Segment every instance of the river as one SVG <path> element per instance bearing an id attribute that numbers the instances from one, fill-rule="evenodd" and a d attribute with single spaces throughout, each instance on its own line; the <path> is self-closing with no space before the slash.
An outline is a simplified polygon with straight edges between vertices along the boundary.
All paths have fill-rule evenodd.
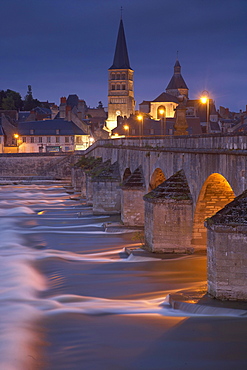
<path id="1" fill-rule="evenodd" d="M 206 256 L 202 254 L 161 259 L 148 255 L 127 255 L 124 248 L 139 246 L 137 231 L 116 227 L 105 229 L 104 224 L 113 224 L 119 221 L 119 216 L 93 216 L 91 208 L 72 197 L 67 188 L 60 184 L 41 184 L 0 185 L 0 335 L 0 370 L 25 370 L 29 369 L 60 370 L 118 370 L 233 369 L 247 369 L 247 317 L 232 313 L 226 315 L 224 309 L 216 314 L 209 308 L 199 314 L 187 311 L 173 309 L 169 303 L 169 295 L 206 289 Z"/>

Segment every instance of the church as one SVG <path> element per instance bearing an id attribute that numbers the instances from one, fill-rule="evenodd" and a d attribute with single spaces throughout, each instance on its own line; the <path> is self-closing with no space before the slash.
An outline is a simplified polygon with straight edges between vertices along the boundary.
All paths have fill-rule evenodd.
<path id="1" fill-rule="evenodd" d="M 130 65 L 127 48 L 124 29 L 123 22 L 121 18 L 118 34 L 115 51 L 114 58 L 112 66 L 108 69 L 108 118 L 106 122 L 106 125 L 109 130 L 113 130 L 117 125 L 117 116 L 128 117 L 135 112 L 134 87 L 133 77 L 134 72 Z"/>
<path id="2" fill-rule="evenodd" d="M 186 119 L 189 127 L 188 134 L 200 134 L 203 132 L 211 132 L 210 128 L 212 124 L 217 124 L 218 117 L 213 100 L 209 98 L 208 109 L 206 113 L 206 106 L 201 103 L 200 99 L 190 100 L 188 87 L 182 75 L 180 63 L 178 59 L 175 62 L 173 74 L 164 92 L 151 101 L 143 101 L 139 106 L 139 113 L 143 115 L 144 119 L 159 121 L 163 119 L 167 121 L 167 131 L 158 134 L 174 134 L 173 128 L 176 117 L 176 111 L 182 96 L 186 107 Z M 132 122 L 137 112 L 135 110 L 134 87 L 134 80 L 133 82 L 134 71 L 130 65 L 124 29 L 123 21 L 121 18 L 119 27 L 113 62 L 112 66 L 108 70 L 108 118 L 106 122 L 107 129 L 113 133 L 117 133 L 118 122 L 129 124 L 126 120 L 130 119 Z M 149 131 L 156 135 L 159 130 L 150 127 Z M 139 131 L 134 129 L 133 133 Z"/>

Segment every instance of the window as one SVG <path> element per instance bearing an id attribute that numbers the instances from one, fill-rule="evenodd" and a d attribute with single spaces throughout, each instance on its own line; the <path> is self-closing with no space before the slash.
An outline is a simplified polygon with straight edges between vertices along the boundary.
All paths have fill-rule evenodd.
<path id="1" fill-rule="evenodd" d="M 122 86 L 122 90 L 125 90 L 126 88 L 125 84 L 123 85 Z"/>
<path id="2" fill-rule="evenodd" d="M 117 90 L 120 90 L 120 85 L 118 83 L 117 87 Z"/>
<path id="3" fill-rule="evenodd" d="M 121 77 L 122 80 L 125 80 L 126 78 L 126 76 L 124 72 Z"/>
<path id="4" fill-rule="evenodd" d="M 42 137 L 39 137 L 39 143 L 42 143 Z"/>
<path id="5" fill-rule="evenodd" d="M 56 143 L 60 143 L 60 137 L 58 135 L 56 138 Z"/>
<path id="6" fill-rule="evenodd" d="M 51 143 L 51 137 L 47 137 L 47 143 Z"/>
<path id="7" fill-rule="evenodd" d="M 120 74 L 117 74 L 116 78 L 117 76 L 117 78 L 115 79 L 120 80 Z"/>
<path id="8" fill-rule="evenodd" d="M 112 90 L 115 90 L 115 85 L 112 85 Z"/>
<path id="9" fill-rule="evenodd" d="M 30 140 L 31 143 L 34 143 L 34 137 L 31 137 Z"/>
<path id="10" fill-rule="evenodd" d="M 81 143 L 81 137 L 77 136 L 76 139 L 76 143 Z"/>
<path id="11" fill-rule="evenodd" d="M 1 143 L 1 136 L 0 138 L 0 145 Z"/>
<path id="12" fill-rule="evenodd" d="M 69 137 L 65 137 L 65 143 L 69 143 Z"/>
<path id="13" fill-rule="evenodd" d="M 34 130 L 32 128 L 30 131 L 31 136 L 33 133 L 34 135 Z"/>
<path id="14" fill-rule="evenodd" d="M 60 130 L 58 129 L 56 129 L 56 134 L 57 136 L 60 132 Z"/>
<path id="15" fill-rule="evenodd" d="M 26 137 L 22 137 L 22 142 L 25 143 L 26 143 Z"/>
<path id="16" fill-rule="evenodd" d="M 112 73 L 111 75 L 111 79 L 114 80 L 115 80 L 115 73 Z"/>

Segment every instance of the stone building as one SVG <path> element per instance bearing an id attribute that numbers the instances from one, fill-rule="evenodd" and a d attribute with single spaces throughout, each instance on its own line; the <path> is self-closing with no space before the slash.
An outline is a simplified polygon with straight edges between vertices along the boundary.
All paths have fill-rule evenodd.
<path id="1" fill-rule="evenodd" d="M 117 125 L 117 116 L 128 117 L 135 112 L 135 108 L 134 91 L 134 87 L 133 76 L 134 72 L 130 65 L 124 30 L 123 22 L 121 18 L 116 45 L 114 58 L 112 66 L 108 69 L 108 118 L 106 122 L 107 128 L 110 130 L 114 129 Z"/>
<path id="2" fill-rule="evenodd" d="M 143 101 L 139 106 L 139 111 L 145 113 L 149 113 L 153 119 L 158 119 L 162 118 L 162 116 L 166 117 L 173 118 L 175 114 L 175 110 L 178 104 L 178 96 L 182 95 L 188 99 L 188 92 L 189 90 L 182 76 L 181 71 L 181 65 L 177 59 L 174 66 L 174 73 L 166 88 L 166 92 L 162 92 L 159 96 L 152 101 Z"/>

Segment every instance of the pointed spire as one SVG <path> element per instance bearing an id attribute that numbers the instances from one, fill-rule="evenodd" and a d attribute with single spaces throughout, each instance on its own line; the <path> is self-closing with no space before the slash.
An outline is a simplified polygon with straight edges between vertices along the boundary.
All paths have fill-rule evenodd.
<path id="1" fill-rule="evenodd" d="M 181 66 L 178 60 L 179 59 L 177 59 L 174 66 L 174 74 L 181 74 Z"/>
<path id="2" fill-rule="evenodd" d="M 177 90 L 178 95 L 180 95 L 179 89 L 183 89 L 188 91 L 188 88 L 181 74 L 181 66 L 178 60 L 179 59 L 177 59 L 174 66 L 174 73 L 166 89 L 166 92 L 173 95 L 174 93 L 170 90 Z M 186 97 L 188 94 L 187 92 Z M 184 94 L 183 92 L 182 94 Z"/>
<path id="3" fill-rule="evenodd" d="M 131 69 L 130 65 L 129 60 L 126 42 L 122 18 L 121 17 L 119 28 L 116 46 L 113 64 L 109 69 Z"/>

